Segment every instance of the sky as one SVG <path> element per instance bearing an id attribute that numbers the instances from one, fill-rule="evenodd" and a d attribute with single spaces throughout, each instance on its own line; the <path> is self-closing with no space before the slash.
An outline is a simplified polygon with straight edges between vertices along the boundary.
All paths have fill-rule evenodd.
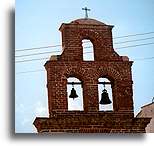
<path id="1" fill-rule="evenodd" d="M 84 18 L 84 11 L 81 9 L 86 6 L 92 10 L 88 13 L 89 17 L 100 21 L 110 25 L 114 25 L 113 32 L 112 30 L 113 36 L 114 48 L 117 53 L 122 56 L 128 56 L 130 60 L 135 60 L 132 67 L 133 87 L 133 95 L 135 116 L 140 110 L 141 106 L 152 102 L 151 101 L 154 96 L 154 59 L 145 59 L 144 58 L 154 57 L 154 44 L 151 44 L 142 46 L 130 47 L 118 49 L 118 48 L 140 44 L 154 43 L 154 33 L 148 33 L 150 32 L 154 32 L 154 17 L 153 13 L 154 7 L 154 0 L 115 0 L 109 0 L 105 1 L 101 0 L 79 0 L 75 1 L 71 0 L 58 0 L 54 1 L 48 0 L 16 0 L 15 36 L 16 37 L 15 46 L 16 50 L 15 79 L 15 133 L 35 133 L 36 130 L 32 123 L 36 117 L 40 116 L 41 117 L 48 116 L 48 103 L 46 83 L 46 73 L 44 65 L 47 59 L 24 62 L 19 62 L 19 61 L 42 58 L 48 58 L 54 54 L 60 54 L 61 47 L 37 49 L 20 51 L 19 50 L 30 48 L 59 45 L 61 44 L 61 34 L 58 29 L 62 23 L 68 23 L 75 19 Z M 51 52 L 52 53 L 30 56 L 20 57 L 18 56 L 35 53 Z M 143 33 L 144 35 L 131 36 L 123 38 L 115 38 L 121 36 L 126 36 L 132 34 L 142 34 Z M 125 42 L 131 40 L 137 40 L 140 39 L 145 39 L 139 41 L 129 42 Z M 143 58 L 144 60 L 138 60 Z M 58 52 L 53 52 L 54 51 L 60 51 Z"/>

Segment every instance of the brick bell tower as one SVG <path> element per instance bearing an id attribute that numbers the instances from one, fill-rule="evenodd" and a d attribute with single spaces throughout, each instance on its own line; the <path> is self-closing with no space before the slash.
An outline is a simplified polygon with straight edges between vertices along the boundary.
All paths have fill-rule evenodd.
<path id="1" fill-rule="evenodd" d="M 67 132 L 86 133 L 141 133 L 145 132 L 146 125 L 150 122 L 150 118 L 134 118 L 133 101 L 132 78 L 131 67 L 133 62 L 129 61 L 128 57 L 119 56 L 113 49 L 112 34 L 112 30 L 113 26 L 105 24 L 99 21 L 93 19 L 87 18 L 79 19 L 73 21 L 68 24 L 64 23 L 60 26 L 60 30 L 62 34 L 62 54 L 55 56 L 51 56 L 50 60 L 45 63 L 45 67 L 47 71 L 47 83 L 48 95 L 49 117 L 36 117 L 34 124 L 37 129 L 39 133 Z M 69 77 L 73 77 L 77 78 L 81 81 L 83 90 L 83 111 L 69 111 L 68 108 L 67 85 L 67 80 Z M 98 79 L 104 77 L 110 80 L 112 88 L 113 104 L 113 111 L 100 111 L 99 108 Z M 83 61 L 83 53 L 82 40 L 84 39 L 88 39 L 92 42 L 93 46 L 94 54 L 94 61 Z"/>

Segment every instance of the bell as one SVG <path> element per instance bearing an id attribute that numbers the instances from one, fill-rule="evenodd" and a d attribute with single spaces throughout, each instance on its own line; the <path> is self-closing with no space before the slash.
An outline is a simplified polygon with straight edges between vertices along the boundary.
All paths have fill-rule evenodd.
<path id="1" fill-rule="evenodd" d="M 101 97 L 100 104 L 102 104 L 106 105 L 111 103 L 111 100 L 110 100 L 106 89 L 104 89 L 102 95 L 101 93 Z"/>
<path id="2" fill-rule="evenodd" d="M 73 88 L 72 87 L 71 94 L 70 93 L 69 98 L 73 98 L 73 99 L 78 97 L 78 96 L 75 89 Z"/>

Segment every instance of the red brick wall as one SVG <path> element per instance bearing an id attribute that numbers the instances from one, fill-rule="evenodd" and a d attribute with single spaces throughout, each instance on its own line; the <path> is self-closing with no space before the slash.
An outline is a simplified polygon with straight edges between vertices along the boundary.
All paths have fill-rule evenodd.
<path id="1" fill-rule="evenodd" d="M 113 110 L 117 112 L 118 111 L 128 111 L 133 112 L 132 87 L 132 81 L 131 70 L 132 62 L 128 61 L 123 61 L 121 56 L 120 56 L 114 51 L 112 43 L 112 27 L 105 25 L 78 25 L 69 23 L 71 24 L 62 24 L 60 30 L 62 33 L 62 38 L 63 52 L 57 61 L 48 61 L 45 65 L 47 72 L 47 79 L 49 106 L 49 113 L 51 114 L 54 112 L 67 112 L 67 78 L 71 77 L 75 77 L 79 79 L 83 84 L 83 88 L 84 110 L 86 112 L 90 112 L 99 111 L 98 88 L 98 79 L 102 77 L 106 77 L 110 80 L 112 84 L 113 96 Z M 83 61 L 83 53 L 82 40 L 85 39 L 89 39 L 93 43 L 94 49 L 94 57 L 95 61 Z"/>
<path id="2" fill-rule="evenodd" d="M 100 77 L 104 77 L 108 78 L 111 82 L 112 83 L 113 97 L 113 107 L 114 111 L 123 111 L 121 110 L 133 111 L 132 90 L 132 82 L 131 77 L 132 76 L 125 72 L 131 67 L 131 62 L 97 62 L 89 61 L 91 62 L 83 62 L 85 61 L 78 62 L 74 62 L 58 61 L 60 62 L 49 61 L 45 66 L 47 70 L 48 80 L 48 85 L 47 83 L 48 88 L 49 106 L 50 113 L 53 111 L 67 111 L 67 78 L 72 76 L 78 78 L 83 84 L 83 91 L 84 107 L 85 111 L 97 111 L 99 110 L 98 103 L 98 80 Z"/>
<path id="3" fill-rule="evenodd" d="M 105 25 L 102 23 L 95 23 L 99 21 L 97 21 L 93 24 L 93 19 L 82 19 L 82 22 L 87 20 L 91 24 L 86 23 L 82 23 L 78 21 L 73 21 L 77 23 L 64 24 L 59 28 L 62 33 L 62 41 L 63 51 L 61 55 L 57 56 L 46 62 L 45 67 L 47 71 L 48 104 L 49 106 L 49 118 L 35 118 L 34 124 L 38 132 L 78 132 L 91 133 L 95 132 L 102 133 L 141 133 L 145 132 L 146 125 L 150 122 L 150 118 L 134 118 L 133 106 L 133 102 L 132 79 L 131 70 L 132 62 L 127 59 L 129 58 L 120 56 L 113 50 L 112 35 L 112 26 Z M 83 84 L 83 95 L 84 111 L 68 111 L 67 92 L 67 78 L 74 77 L 79 79 Z M 113 111 L 99 111 L 98 84 L 98 79 L 102 77 L 108 78 L 112 84 L 113 106 Z M 94 61 L 83 61 L 82 39 L 89 39 L 93 43 L 94 49 Z"/>
<path id="4" fill-rule="evenodd" d="M 82 40 L 84 39 L 88 39 L 93 43 L 94 49 L 94 57 L 95 61 L 99 61 L 103 60 L 105 61 L 118 60 L 122 59 L 115 53 L 113 49 L 112 38 L 112 26 L 92 25 L 85 25 L 67 24 L 63 24 L 60 29 L 60 30 L 62 33 L 62 44 L 64 52 L 62 53 L 61 58 L 62 60 L 69 61 L 82 61 L 83 59 Z"/>

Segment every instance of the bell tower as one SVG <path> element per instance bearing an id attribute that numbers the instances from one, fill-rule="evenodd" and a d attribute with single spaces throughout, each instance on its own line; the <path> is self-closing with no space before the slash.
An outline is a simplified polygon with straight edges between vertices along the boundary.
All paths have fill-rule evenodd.
<path id="1" fill-rule="evenodd" d="M 49 132 L 66 132 L 89 133 L 140 133 L 145 132 L 146 125 L 150 122 L 150 118 L 134 118 L 133 97 L 132 83 L 133 84 L 132 78 L 131 67 L 133 63 L 128 57 L 124 56 L 120 56 L 115 52 L 113 48 L 112 35 L 112 25 L 107 25 L 99 21 L 86 17 L 84 18 L 75 20 L 69 23 L 63 23 L 59 29 L 62 34 L 62 55 L 53 56 L 45 63 L 45 67 L 47 72 L 48 105 L 49 107 L 49 117 L 46 118 L 36 117 L 34 124 L 37 129 L 38 133 Z M 74 77 L 80 80 L 83 90 L 83 111 L 69 111 L 68 109 L 67 78 Z M 102 99 L 100 102 L 99 99 L 98 84 L 105 84 L 103 85 L 111 84 L 112 90 L 112 95 L 113 99 L 112 101 L 113 107 L 113 111 L 99 111 L 99 103 L 103 105 L 111 103 L 108 96 L 107 92 L 104 90 L 102 93 Z M 93 45 L 94 57 L 94 61 L 84 61 L 83 57 L 83 53 L 82 40 L 89 39 Z M 79 96 L 75 93 L 75 89 L 72 89 L 70 97 L 74 99 Z M 99 78 L 106 78 L 111 82 L 99 82 Z"/>

